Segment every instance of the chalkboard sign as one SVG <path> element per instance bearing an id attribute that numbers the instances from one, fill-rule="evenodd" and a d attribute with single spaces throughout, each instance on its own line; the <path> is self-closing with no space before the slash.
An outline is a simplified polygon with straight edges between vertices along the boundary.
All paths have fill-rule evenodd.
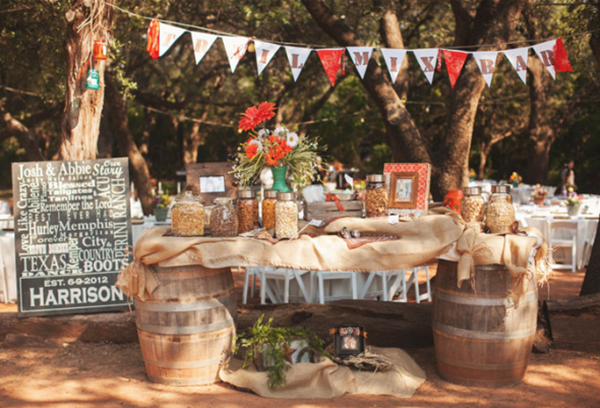
<path id="1" fill-rule="evenodd" d="M 95 160 L 12 163 L 14 213 L 15 217 L 15 250 L 19 299 L 18 305 L 21 316 L 82 313 L 123 310 L 128 308 L 127 297 L 114 285 L 121 267 L 129 263 L 128 245 L 132 245 L 130 215 L 128 158 Z"/>

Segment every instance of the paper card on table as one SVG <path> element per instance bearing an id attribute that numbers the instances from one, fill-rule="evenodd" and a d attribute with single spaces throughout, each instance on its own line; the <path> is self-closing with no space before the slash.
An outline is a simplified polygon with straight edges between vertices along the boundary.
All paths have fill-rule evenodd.
<path id="1" fill-rule="evenodd" d="M 416 58 L 419 64 L 430 84 L 432 83 L 433 78 L 435 70 L 437 58 L 438 58 L 438 48 L 433 48 L 431 49 L 416 49 L 412 51 Z"/>
<path id="2" fill-rule="evenodd" d="M 365 73 L 372 53 L 373 47 L 347 47 L 348 52 L 361 78 L 364 78 Z"/>
<path id="3" fill-rule="evenodd" d="M 280 47 L 279 45 L 260 41 L 254 40 L 257 65 L 258 75 L 260 76 L 265 67 L 267 66 Z"/>
<path id="4" fill-rule="evenodd" d="M 350 189 L 351 188 L 354 190 L 353 178 L 347 174 L 344 174 L 344 178 L 347 184 L 348 183 L 350 185 Z"/>
<path id="5" fill-rule="evenodd" d="M 296 47 L 286 46 L 286 52 L 294 80 L 296 81 L 302 70 L 312 50 L 312 49 Z"/>
<path id="6" fill-rule="evenodd" d="M 213 35 L 211 34 L 195 32 L 191 32 L 194 54 L 197 65 L 200 62 L 214 43 L 218 36 Z"/>
<path id="7" fill-rule="evenodd" d="M 384 60 L 388 68 L 388 71 L 392 80 L 392 83 L 395 83 L 400 70 L 407 52 L 405 49 L 393 49 L 381 48 L 380 50 L 384 58 Z"/>
<path id="8" fill-rule="evenodd" d="M 472 53 L 483 76 L 485 80 L 488 87 L 490 87 L 493 75 L 495 70 L 497 59 L 498 51 L 486 51 L 484 52 L 474 52 Z"/>
<path id="9" fill-rule="evenodd" d="M 249 40 L 248 38 L 242 37 L 222 36 L 222 38 L 228 58 L 232 73 L 234 73 L 237 66 L 239 62 L 246 52 Z"/>
<path id="10" fill-rule="evenodd" d="M 556 40 L 553 40 L 531 46 L 535 51 L 542 62 L 552 77 L 555 80 L 556 74 L 554 64 L 555 64 L 554 57 L 554 47 L 556 43 Z"/>
<path id="11" fill-rule="evenodd" d="M 511 64 L 525 85 L 526 84 L 528 55 L 529 47 L 519 48 L 502 51 Z"/>
<path id="12" fill-rule="evenodd" d="M 469 54 L 470 53 L 465 52 L 449 50 L 444 49 L 443 52 L 447 70 L 451 85 L 451 88 L 454 88 L 456 82 L 464 65 L 465 61 Z"/>
<path id="13" fill-rule="evenodd" d="M 163 56 L 168 50 L 177 40 L 181 35 L 187 31 L 187 30 L 174 26 L 168 25 L 169 24 L 160 23 L 159 30 L 160 41 L 159 44 L 159 56 Z"/>
<path id="14" fill-rule="evenodd" d="M 324 49 L 316 50 L 322 63 L 323 67 L 332 86 L 334 86 L 336 81 L 337 74 L 340 68 L 342 68 L 342 61 L 344 52 L 344 48 L 337 48 L 333 49 Z"/>
<path id="15" fill-rule="evenodd" d="M 399 214 L 390 214 L 388 217 L 388 222 L 390 225 L 394 225 L 399 223 Z"/>
<path id="16" fill-rule="evenodd" d="M 325 221 L 323 220 L 314 219 L 309 221 L 309 224 L 318 227 L 320 227 L 325 224 Z"/>

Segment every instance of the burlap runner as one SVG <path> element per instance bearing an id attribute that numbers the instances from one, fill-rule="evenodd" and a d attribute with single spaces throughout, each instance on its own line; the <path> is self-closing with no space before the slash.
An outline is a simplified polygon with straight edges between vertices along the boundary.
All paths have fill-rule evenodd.
<path id="1" fill-rule="evenodd" d="M 371 351 L 384 356 L 394 362 L 393 368 L 385 372 L 378 372 L 360 371 L 344 366 L 339 366 L 330 360 L 325 358 L 314 364 L 304 363 L 294 364 L 286 373 L 286 386 L 272 391 L 267 384 L 267 372 L 257 372 L 253 366 L 246 370 L 241 368 L 242 361 L 233 359 L 228 367 L 222 368 L 219 373 L 221 380 L 240 388 L 249 389 L 262 397 L 291 399 L 302 398 L 331 398 L 338 397 L 346 393 L 355 394 L 388 395 L 400 398 L 409 398 L 425 380 L 425 372 L 403 351 L 396 348 L 383 348 L 371 347 Z"/>

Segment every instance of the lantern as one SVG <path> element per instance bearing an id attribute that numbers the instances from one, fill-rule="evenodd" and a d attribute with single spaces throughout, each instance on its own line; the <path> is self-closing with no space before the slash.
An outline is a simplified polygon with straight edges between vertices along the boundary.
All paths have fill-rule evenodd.
<path id="1" fill-rule="evenodd" d="M 86 88 L 95 90 L 99 89 L 99 85 L 100 79 L 99 71 L 94 69 L 90 69 L 88 72 L 86 80 Z"/>
<path id="2" fill-rule="evenodd" d="M 107 45 L 105 40 L 94 40 L 93 51 L 93 58 L 97 60 L 106 60 L 107 58 Z"/>

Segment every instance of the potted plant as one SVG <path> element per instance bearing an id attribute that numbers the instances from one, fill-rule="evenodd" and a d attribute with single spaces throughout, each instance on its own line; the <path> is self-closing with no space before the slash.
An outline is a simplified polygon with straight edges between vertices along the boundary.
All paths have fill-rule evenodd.
<path id="1" fill-rule="evenodd" d="M 578 215 L 579 213 L 580 207 L 582 203 L 582 198 L 575 193 L 568 193 L 570 194 L 567 198 L 565 202 L 567 210 L 568 215 L 574 217 Z"/>
<path id="2" fill-rule="evenodd" d="M 532 193 L 532 197 L 535 204 L 539 206 L 543 206 L 545 199 L 545 198 L 548 193 L 549 192 L 540 185 L 541 184 L 536 184 L 536 185 Z"/>
<path id="3" fill-rule="evenodd" d="M 509 183 L 513 186 L 511 187 L 518 187 L 522 181 L 522 177 L 516 172 L 513 172 L 510 177 L 509 179 Z"/>
<path id="4" fill-rule="evenodd" d="M 155 196 L 153 202 L 155 217 L 157 222 L 165 222 L 167 218 L 169 207 L 171 203 L 171 197 L 165 194 L 160 194 Z"/>
<path id="5" fill-rule="evenodd" d="M 284 386 L 286 382 L 285 372 L 290 368 L 291 364 L 296 362 L 291 356 L 297 356 L 298 363 L 306 352 L 313 361 L 316 354 L 330 357 L 323 349 L 324 342 L 311 330 L 303 328 L 272 327 L 273 318 L 269 319 L 267 323 L 263 324 L 264 314 L 246 331 L 236 336 L 236 343 L 234 347 L 234 353 L 241 352 L 244 369 L 248 368 L 250 364 L 254 364 L 258 371 L 266 371 L 268 375 L 268 384 L 271 389 Z"/>

